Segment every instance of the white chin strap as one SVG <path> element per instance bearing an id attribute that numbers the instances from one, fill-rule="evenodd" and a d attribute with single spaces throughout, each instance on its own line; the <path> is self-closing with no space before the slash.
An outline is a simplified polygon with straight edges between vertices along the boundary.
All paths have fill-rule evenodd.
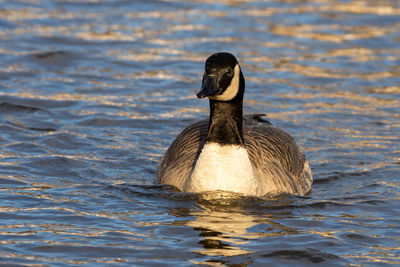
<path id="1" fill-rule="evenodd" d="M 233 99 L 237 94 L 239 90 L 240 76 L 240 68 L 238 64 L 237 63 L 234 69 L 234 74 L 230 84 L 225 91 L 220 95 L 212 96 L 208 97 L 213 100 L 224 101 L 228 101 Z"/>

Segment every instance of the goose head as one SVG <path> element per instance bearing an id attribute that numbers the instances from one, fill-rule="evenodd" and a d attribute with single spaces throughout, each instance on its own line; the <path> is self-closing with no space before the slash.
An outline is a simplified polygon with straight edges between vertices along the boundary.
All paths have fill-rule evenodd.
<path id="1" fill-rule="evenodd" d="M 245 84 L 244 78 L 237 60 L 232 54 L 225 52 L 220 52 L 212 55 L 205 61 L 205 69 L 202 81 L 201 90 L 197 94 L 198 99 L 207 97 L 211 100 L 227 102 L 237 98 L 242 99 L 244 94 Z"/>

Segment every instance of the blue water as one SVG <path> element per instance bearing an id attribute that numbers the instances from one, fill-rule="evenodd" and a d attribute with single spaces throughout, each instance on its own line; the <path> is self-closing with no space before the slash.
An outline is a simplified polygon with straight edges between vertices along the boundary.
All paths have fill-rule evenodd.
<path id="1" fill-rule="evenodd" d="M 55 266 L 79 265 L 174 266 L 208 265 L 213 266 L 393 266 L 400 264 L 400 6 L 398 1 L 344 1 L 337 0 L 315 1 L 191 1 L 48 1 L 0 1 L 0 265 Z M 153 185 L 154 174 L 161 157 L 174 138 L 186 125 L 208 116 L 208 102 L 196 99 L 195 92 L 199 90 L 205 59 L 216 51 L 229 51 L 237 56 L 246 78 L 245 113 L 267 113 L 271 121 L 291 134 L 302 148 L 310 163 L 315 179 L 312 192 L 304 197 L 251 198 L 241 197 L 215 200 L 212 194 L 198 195 L 176 192 L 171 188 Z"/>

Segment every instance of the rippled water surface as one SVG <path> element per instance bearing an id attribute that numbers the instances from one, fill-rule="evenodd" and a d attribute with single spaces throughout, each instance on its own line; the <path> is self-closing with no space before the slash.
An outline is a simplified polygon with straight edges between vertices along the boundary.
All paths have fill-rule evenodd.
<path id="1" fill-rule="evenodd" d="M 0 1 L 0 264 L 35 265 L 110 264 L 146 266 L 150 265 L 273 266 L 325 265 L 334 266 L 381 266 L 400 265 L 400 2 L 388 0 L 354 0 L 196 1 L 20 0 Z M 228 50 L 238 57 L 246 78 L 245 113 L 267 113 L 271 121 L 294 136 L 310 162 L 315 178 L 312 192 L 304 197 L 253 198 L 235 197 L 214 199 L 214 195 L 193 195 L 176 192 L 172 189 L 153 185 L 154 173 L 160 158 L 175 136 L 188 124 L 208 116 L 208 103 L 195 98 L 194 94 L 200 86 L 204 61 L 211 53 Z"/>

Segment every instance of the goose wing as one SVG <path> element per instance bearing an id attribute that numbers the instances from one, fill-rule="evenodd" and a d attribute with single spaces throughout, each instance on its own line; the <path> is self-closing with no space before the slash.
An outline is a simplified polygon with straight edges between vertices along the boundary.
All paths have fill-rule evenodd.
<path id="1" fill-rule="evenodd" d="M 207 135 L 208 127 L 208 120 L 203 120 L 188 126 L 177 136 L 164 155 L 162 160 L 157 169 L 155 179 L 155 183 L 160 184 L 167 184 L 175 186 L 181 190 L 186 180 L 189 176 L 195 164 L 196 159 L 200 152 Z"/>
<path id="2" fill-rule="evenodd" d="M 256 175 L 261 179 L 264 184 L 264 188 L 268 191 L 288 192 L 294 194 L 305 194 L 311 189 L 312 177 L 310 169 L 306 160 L 293 138 L 283 130 L 273 126 L 269 121 L 265 119 L 266 114 L 253 114 L 244 116 L 243 131 L 245 144 Z"/>

